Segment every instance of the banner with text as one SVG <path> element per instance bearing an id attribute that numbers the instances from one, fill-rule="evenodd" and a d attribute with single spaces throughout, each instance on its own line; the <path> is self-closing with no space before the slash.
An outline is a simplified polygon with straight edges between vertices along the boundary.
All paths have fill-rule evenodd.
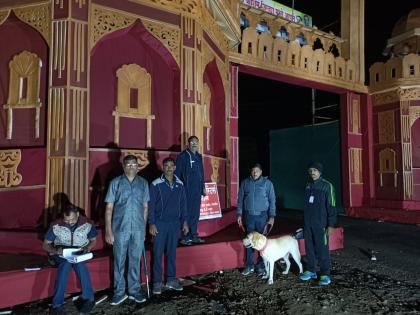
<path id="1" fill-rule="evenodd" d="M 201 197 L 200 220 L 202 220 L 222 217 L 221 209 L 220 204 L 217 187 L 217 184 L 213 182 L 209 183 L 205 183 L 206 195 Z"/>
<path id="2" fill-rule="evenodd" d="M 292 21 L 296 23 L 302 24 L 307 27 L 312 27 L 312 17 L 308 15 L 289 7 L 276 2 L 272 0 L 243 0 L 243 3 L 249 6 L 260 9 L 266 12 L 270 13 L 274 15 L 280 16 L 288 20 Z"/>

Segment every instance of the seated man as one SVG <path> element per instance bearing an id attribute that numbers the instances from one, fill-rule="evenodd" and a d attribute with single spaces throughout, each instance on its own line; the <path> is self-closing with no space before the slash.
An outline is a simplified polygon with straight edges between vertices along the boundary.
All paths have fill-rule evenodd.
<path id="1" fill-rule="evenodd" d="M 64 309 L 64 297 L 69 271 L 73 268 L 77 275 L 81 283 L 83 303 L 80 312 L 86 314 L 90 312 L 95 305 L 94 296 L 88 269 L 84 262 L 72 263 L 61 257 L 63 253 L 63 248 L 70 247 L 81 247 L 85 253 L 91 251 L 96 242 L 97 231 L 90 221 L 84 216 L 79 216 L 79 209 L 75 206 L 70 204 L 65 207 L 62 218 L 52 223 L 44 238 L 43 248 L 47 251 L 53 261 L 58 268 L 56 276 L 54 294 L 50 314 L 65 314 Z"/>

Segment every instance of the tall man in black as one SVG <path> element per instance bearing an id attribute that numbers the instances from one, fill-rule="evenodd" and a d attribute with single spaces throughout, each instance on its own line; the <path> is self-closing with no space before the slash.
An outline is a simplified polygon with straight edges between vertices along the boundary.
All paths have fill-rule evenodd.
<path id="1" fill-rule="evenodd" d="M 320 285 L 327 285 L 331 283 L 330 272 L 330 258 L 328 240 L 328 231 L 336 225 L 337 217 L 335 206 L 336 203 L 334 189 L 333 185 L 328 181 L 322 178 L 323 166 L 317 162 L 309 164 L 308 171 L 310 179 L 306 186 L 305 192 L 304 209 L 304 230 L 305 248 L 307 260 L 306 271 L 299 275 L 300 280 L 305 281 L 312 279 L 317 279 L 316 266 L 317 261 L 320 268 L 320 277 L 318 283 Z"/>

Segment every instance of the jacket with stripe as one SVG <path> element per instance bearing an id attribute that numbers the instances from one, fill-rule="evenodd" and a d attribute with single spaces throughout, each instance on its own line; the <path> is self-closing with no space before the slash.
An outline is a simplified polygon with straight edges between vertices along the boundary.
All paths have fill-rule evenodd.
<path id="1" fill-rule="evenodd" d="M 148 206 L 148 220 L 149 224 L 156 224 L 157 221 L 170 222 L 185 222 L 187 215 L 187 209 L 185 189 L 181 180 L 175 175 L 173 179 L 172 186 L 162 173 L 162 176 L 158 178 L 151 183 L 149 191 L 150 193 L 150 200 Z"/>
<path id="2" fill-rule="evenodd" d="M 337 222 L 337 218 L 335 194 L 333 185 L 328 181 L 320 177 L 319 179 L 307 183 L 305 191 L 304 212 L 304 225 L 307 227 L 319 227 L 323 228 L 328 227 L 334 227 Z"/>

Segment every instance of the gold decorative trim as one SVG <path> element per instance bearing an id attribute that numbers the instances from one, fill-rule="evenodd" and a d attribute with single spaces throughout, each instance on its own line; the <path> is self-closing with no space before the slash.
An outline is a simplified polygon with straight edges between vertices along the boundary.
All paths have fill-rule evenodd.
<path id="1" fill-rule="evenodd" d="M 5 22 L 5 21 L 8 17 L 10 13 L 10 10 L 6 10 L 8 11 L 0 11 L 0 25 Z"/>
<path id="2" fill-rule="evenodd" d="M 0 150 L 0 187 L 5 188 L 14 187 L 12 186 L 17 186 L 21 183 L 22 179 L 22 175 L 18 173 L 17 169 L 21 161 L 21 150 Z"/>
<path id="3" fill-rule="evenodd" d="M 378 114 L 378 140 L 380 144 L 390 143 L 394 143 L 395 141 L 395 120 L 394 113 L 393 109 L 388 111 L 380 112 Z"/>
<path id="4" fill-rule="evenodd" d="M 401 89 L 401 87 L 398 91 L 399 95 L 401 100 L 420 100 L 420 88 L 415 88 Z"/>
<path id="5" fill-rule="evenodd" d="M 360 111 L 360 103 L 358 99 L 354 99 L 353 98 L 351 107 L 352 111 L 351 113 L 352 121 L 352 129 L 351 131 L 356 134 L 360 134 L 361 132 L 361 125 L 360 120 L 361 122 Z"/>
<path id="6" fill-rule="evenodd" d="M 86 5 L 86 0 L 75 0 L 75 3 L 78 4 L 80 9 L 84 6 L 82 5 Z"/>
<path id="7" fill-rule="evenodd" d="M 40 89 L 40 80 L 42 63 L 40 58 L 35 54 L 25 50 L 14 56 L 12 60 L 9 63 L 10 72 L 9 85 L 9 93 L 7 103 L 2 107 L 6 110 L 7 139 L 12 139 L 13 123 L 13 110 L 33 108 L 35 109 L 35 138 L 39 138 L 40 125 L 40 108 L 42 104 L 39 97 Z"/>
<path id="8" fill-rule="evenodd" d="M 131 154 L 137 157 L 138 167 L 138 171 L 140 171 L 147 167 L 150 163 L 149 158 L 149 154 L 147 150 L 121 150 L 123 154 L 124 157 Z"/>
<path id="9" fill-rule="evenodd" d="M 391 174 L 393 175 L 394 183 L 394 188 L 396 188 L 398 183 L 397 181 L 397 177 L 398 173 L 396 166 L 396 151 L 390 148 L 385 148 L 379 152 L 379 168 L 378 172 L 380 177 L 380 187 L 384 186 L 383 182 L 383 178 L 384 174 Z"/>
<path id="10" fill-rule="evenodd" d="M 150 5 L 169 10 L 169 11 L 174 12 L 182 12 L 194 14 L 198 13 L 200 9 L 200 4 L 199 0 L 128 0 L 131 2 L 144 4 L 150 6 Z"/>
<path id="11" fill-rule="evenodd" d="M 175 28 L 168 27 L 164 25 L 158 23 L 154 23 L 149 21 L 142 21 L 144 25 L 154 36 L 158 38 L 161 42 L 171 53 L 179 66 L 180 63 L 180 30 Z"/>
<path id="12" fill-rule="evenodd" d="M 350 163 L 352 176 L 351 177 L 351 182 L 354 184 L 362 184 L 362 149 L 360 148 L 351 148 L 349 149 L 350 157 Z"/>
<path id="13" fill-rule="evenodd" d="M 144 19 L 139 16 L 128 14 L 118 11 L 112 11 L 97 5 L 92 5 L 92 14 L 91 18 L 92 22 L 92 31 L 90 37 L 90 47 L 93 48 L 102 37 L 114 31 L 128 27 L 138 19 L 143 23 L 147 30 L 157 38 L 169 51 L 172 54 L 178 65 L 180 64 L 180 48 L 181 36 L 180 29 L 175 27 L 171 27 L 165 24 Z"/>
<path id="14" fill-rule="evenodd" d="M 203 7 L 202 12 L 202 14 L 199 20 L 202 26 L 203 30 L 206 30 L 207 33 L 217 45 L 221 50 L 226 57 L 229 45 L 229 41 L 221 29 L 207 9 Z"/>
<path id="15" fill-rule="evenodd" d="M 410 128 L 412 127 L 415 121 L 419 118 L 420 118 L 420 106 L 412 106 L 409 111 L 410 119 Z"/>
<path id="16" fill-rule="evenodd" d="M 399 101 L 399 95 L 396 89 L 388 92 L 377 94 L 372 95 L 373 105 L 376 106 L 393 103 Z"/>
<path id="17" fill-rule="evenodd" d="M 210 160 L 212 168 L 212 173 L 211 178 L 212 182 L 216 182 L 217 184 L 219 181 L 219 176 L 220 160 L 215 158 L 211 157 Z"/>
<path id="18" fill-rule="evenodd" d="M 92 13 L 91 20 L 92 30 L 90 38 L 90 47 L 93 48 L 100 39 L 107 34 L 117 30 L 125 28 L 132 24 L 136 19 L 136 18 L 122 13 L 109 10 L 103 8 L 99 6 L 92 5 Z"/>
<path id="19" fill-rule="evenodd" d="M 49 113 L 48 117 L 50 118 L 50 134 L 49 136 L 51 140 L 50 143 L 51 146 L 50 149 L 51 152 L 55 151 L 59 151 L 61 142 L 62 142 L 64 136 L 65 112 L 65 106 L 66 90 L 63 88 L 50 88 L 49 103 L 48 109 Z"/>
<path id="20" fill-rule="evenodd" d="M 50 46 L 50 35 L 51 13 L 50 3 L 41 4 L 41 5 L 25 7 L 17 9 L 13 9 L 14 12 L 19 19 L 26 23 L 30 25 L 40 32 L 49 46 Z"/>

